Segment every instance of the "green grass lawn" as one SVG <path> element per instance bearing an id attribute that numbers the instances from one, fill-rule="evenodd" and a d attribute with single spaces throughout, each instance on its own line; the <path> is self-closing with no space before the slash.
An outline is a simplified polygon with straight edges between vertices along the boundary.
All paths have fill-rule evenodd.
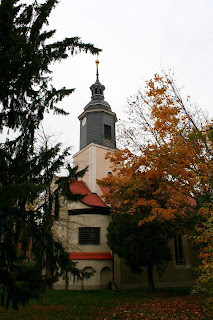
<path id="1" fill-rule="evenodd" d="M 154 295 L 150 295 L 146 290 L 131 290 L 115 293 L 109 290 L 103 291 L 50 291 L 50 305 L 46 306 L 42 305 L 42 301 L 32 302 L 28 306 L 20 307 L 18 311 L 11 310 L 7 311 L 0 309 L 0 320 L 55 320 L 74 320 L 83 319 L 87 320 L 91 319 L 96 320 L 127 319 L 131 320 L 138 319 L 166 319 L 170 320 L 175 319 L 189 319 L 187 320 L 199 319 L 206 320 L 210 318 L 203 314 L 199 304 L 198 299 L 189 294 L 189 289 L 158 289 Z"/>

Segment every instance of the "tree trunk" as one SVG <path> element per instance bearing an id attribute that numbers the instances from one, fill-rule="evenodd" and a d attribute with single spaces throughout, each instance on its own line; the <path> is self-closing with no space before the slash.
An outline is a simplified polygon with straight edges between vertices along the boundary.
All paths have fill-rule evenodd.
<path id="1" fill-rule="evenodd" d="M 66 270 L 65 277 L 65 290 L 68 290 L 69 284 L 69 275 L 67 271 Z"/>
<path id="2" fill-rule="evenodd" d="M 148 282 L 149 288 L 149 292 L 151 293 L 155 292 L 155 287 L 153 279 L 153 268 L 152 266 L 148 266 L 147 268 Z"/>
<path id="3" fill-rule="evenodd" d="M 49 289 L 50 289 L 48 284 L 46 284 L 44 293 L 43 302 L 44 305 L 49 305 Z"/>
<path id="4" fill-rule="evenodd" d="M 49 305 L 49 299 L 50 283 L 50 274 L 48 256 L 48 248 L 47 250 L 48 244 L 45 251 L 45 253 L 44 257 L 46 266 L 44 270 L 45 278 L 45 285 L 44 289 L 43 304 L 45 305 Z"/>

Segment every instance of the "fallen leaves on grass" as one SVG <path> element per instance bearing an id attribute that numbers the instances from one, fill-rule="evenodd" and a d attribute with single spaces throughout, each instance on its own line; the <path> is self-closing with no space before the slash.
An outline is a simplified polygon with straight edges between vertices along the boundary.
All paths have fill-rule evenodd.
<path id="1" fill-rule="evenodd" d="M 71 294 L 70 297 L 70 304 L 65 306 L 61 304 L 57 305 L 44 306 L 36 305 L 27 306 L 17 311 L 6 311 L 0 308 L 0 319 L 11 320 L 22 320 L 26 319 L 37 320 L 120 320 L 190 320 L 210 320 L 211 317 L 203 313 L 199 303 L 199 299 L 195 296 L 191 295 L 177 296 L 169 296 L 162 294 L 158 294 L 146 297 L 142 294 L 124 296 L 119 294 L 114 296 L 106 295 L 99 299 L 97 296 L 94 301 L 88 298 L 88 301 L 79 299 L 74 302 Z"/>
<path id="2" fill-rule="evenodd" d="M 202 315 L 202 311 L 197 300 L 193 297 L 189 296 L 183 297 L 160 298 L 152 299 L 132 299 L 125 303 L 120 304 L 119 299 L 117 306 L 113 308 L 100 308 L 98 312 L 93 312 L 95 313 L 91 319 L 96 320 L 111 320 L 115 319 L 138 320 L 147 320 L 151 319 L 156 320 L 171 320 L 175 319 L 184 320 L 205 320 L 204 316 Z"/>

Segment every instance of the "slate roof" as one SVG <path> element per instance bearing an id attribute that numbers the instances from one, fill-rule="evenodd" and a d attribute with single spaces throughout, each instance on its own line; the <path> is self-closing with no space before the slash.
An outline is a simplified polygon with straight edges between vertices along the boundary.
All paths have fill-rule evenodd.
<path id="1" fill-rule="evenodd" d="M 85 197 L 81 200 L 84 204 L 95 207 L 101 207 L 108 208 L 108 207 L 98 195 L 94 193 L 91 193 L 91 192 L 86 186 L 83 181 L 78 181 L 74 180 L 70 182 L 70 189 L 72 193 L 77 194 L 85 195 Z"/>
<path id="2" fill-rule="evenodd" d="M 74 260 L 112 260 L 112 253 L 110 252 L 101 253 L 97 252 L 93 253 L 87 252 L 73 252 L 69 254 L 69 259 Z"/>

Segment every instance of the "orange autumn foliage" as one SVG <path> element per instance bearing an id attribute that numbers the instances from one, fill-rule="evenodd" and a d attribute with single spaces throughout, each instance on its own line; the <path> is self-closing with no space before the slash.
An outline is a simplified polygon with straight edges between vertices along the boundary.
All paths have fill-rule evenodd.
<path id="1" fill-rule="evenodd" d="M 185 217 L 187 212 L 192 212 L 192 200 L 184 193 L 179 192 L 167 183 L 161 170 L 153 170 L 145 168 L 143 158 L 134 154 L 127 149 L 123 150 L 117 150 L 113 153 L 107 156 L 113 164 L 113 174 L 97 182 L 106 188 L 104 195 L 105 201 L 110 204 L 112 213 L 116 212 L 120 212 L 121 214 L 128 213 L 134 214 L 136 212 L 140 212 L 143 217 L 142 223 L 148 222 L 154 219 L 165 220 L 172 220 L 174 221 L 177 216 Z"/>
<path id="2" fill-rule="evenodd" d="M 117 151 L 109 156 L 114 170 L 114 175 L 102 180 L 101 184 L 109 188 L 105 196 L 106 200 L 111 206 L 112 210 L 132 213 L 145 207 L 144 213 L 148 211 L 146 219 L 173 219 L 177 216 L 183 215 L 195 209 L 195 205 L 200 209 L 204 203 L 213 201 L 213 139 L 209 133 L 212 133 L 213 120 L 207 119 L 200 110 L 193 110 L 188 96 L 185 104 L 172 78 L 165 73 L 161 75 L 157 74 L 147 83 L 144 94 L 140 93 L 128 101 L 128 119 L 120 128 L 120 141 L 129 146 L 125 149 Z"/>
<path id="3" fill-rule="evenodd" d="M 201 110 L 194 109 L 188 96 L 185 103 L 182 99 L 174 81 L 169 75 L 164 73 L 163 75 L 156 74 L 153 79 L 147 82 L 145 93 L 139 92 L 137 96 L 129 99 L 127 112 L 128 116 L 128 120 L 121 124 L 119 129 L 120 139 L 121 143 L 137 154 L 144 168 L 148 169 L 155 172 L 160 172 L 169 185 L 176 189 L 178 193 L 187 195 L 195 200 L 200 207 L 200 201 L 211 201 L 213 186 L 213 120 L 206 117 Z"/>

